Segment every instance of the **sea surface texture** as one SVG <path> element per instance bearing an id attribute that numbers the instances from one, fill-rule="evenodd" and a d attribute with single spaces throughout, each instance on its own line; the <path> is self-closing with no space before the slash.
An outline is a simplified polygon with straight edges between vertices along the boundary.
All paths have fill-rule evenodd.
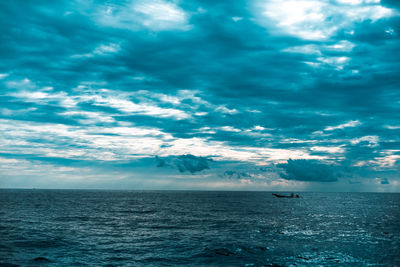
<path id="1" fill-rule="evenodd" d="M 400 194 L 360 193 L 302 193 L 299 199 L 276 198 L 269 192 L 220 192 L 176 191 L 92 191 L 70 190 L 0 190 L 0 266 L 291 266 L 400 266 Z"/>

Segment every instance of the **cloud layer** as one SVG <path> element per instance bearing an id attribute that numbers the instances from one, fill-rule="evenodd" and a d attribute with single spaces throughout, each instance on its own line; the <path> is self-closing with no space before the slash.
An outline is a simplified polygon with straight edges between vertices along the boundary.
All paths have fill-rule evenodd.
<path id="1" fill-rule="evenodd" d="M 299 160 L 293 160 L 289 159 L 286 163 L 276 165 L 280 168 L 284 169 L 284 172 L 281 173 L 281 177 L 288 180 L 293 180 L 313 182 L 317 181 L 322 182 L 335 182 L 338 180 L 336 174 L 336 170 L 331 166 L 315 161 L 301 159 Z"/>
<path id="2" fill-rule="evenodd" d="M 239 1 L 223 3 L 212 1 L 101 1 L 78 0 L 49 2 L 6 1 L 0 4 L 0 51 L 2 60 L 0 69 L 0 187 L 57 187 L 146 188 L 306 190 L 355 190 L 400 191 L 400 143 L 398 139 L 400 127 L 400 55 L 400 5 L 395 1 L 363 0 Z"/>

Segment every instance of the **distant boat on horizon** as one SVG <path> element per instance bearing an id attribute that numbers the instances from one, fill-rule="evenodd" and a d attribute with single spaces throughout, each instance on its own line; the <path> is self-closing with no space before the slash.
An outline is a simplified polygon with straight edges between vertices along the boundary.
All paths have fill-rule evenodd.
<path id="1" fill-rule="evenodd" d="M 272 193 L 272 195 L 276 196 L 274 197 L 283 198 L 300 198 L 300 197 L 297 193 L 295 196 L 292 192 L 291 195 L 287 196 L 288 195 L 283 195 Z"/>

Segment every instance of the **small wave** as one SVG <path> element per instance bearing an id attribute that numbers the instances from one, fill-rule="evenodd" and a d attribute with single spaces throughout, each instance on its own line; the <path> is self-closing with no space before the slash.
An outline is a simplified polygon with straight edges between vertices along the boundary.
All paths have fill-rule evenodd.
<path id="1" fill-rule="evenodd" d="M 305 230 L 295 231 L 291 231 L 285 230 L 280 233 L 282 234 L 290 236 L 295 236 L 302 235 L 309 236 L 318 235 L 322 232 L 321 231 Z"/>
<path id="2" fill-rule="evenodd" d="M 23 240 L 18 241 L 14 241 L 13 243 L 16 247 L 25 248 L 50 248 L 59 247 L 65 245 L 65 243 L 59 239 L 55 239 L 51 240 L 27 240 L 21 241 Z"/>
<path id="3" fill-rule="evenodd" d="M 38 262 L 51 262 L 48 258 L 44 257 L 37 257 L 33 259 L 33 261 Z"/>

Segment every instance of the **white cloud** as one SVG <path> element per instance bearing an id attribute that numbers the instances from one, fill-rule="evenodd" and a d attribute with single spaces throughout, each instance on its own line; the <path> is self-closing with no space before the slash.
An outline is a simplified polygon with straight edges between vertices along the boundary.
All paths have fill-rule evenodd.
<path id="1" fill-rule="evenodd" d="M 335 126 L 329 126 L 324 129 L 326 131 L 330 131 L 338 129 L 343 129 L 349 127 L 354 127 L 358 126 L 362 124 L 361 122 L 357 120 L 352 120 L 354 121 L 350 121 L 346 123 Z"/>
<path id="2" fill-rule="evenodd" d="M 162 1 L 141 1 L 134 5 L 133 9 L 139 13 L 144 15 L 140 20 L 143 25 L 149 28 L 154 29 L 166 29 L 170 28 L 181 27 L 186 24 L 187 19 L 184 11 L 173 3 Z"/>
<path id="3" fill-rule="evenodd" d="M 351 52 L 355 45 L 353 43 L 346 40 L 342 40 L 332 45 L 311 44 L 299 46 L 290 47 L 280 50 L 283 52 L 296 53 L 312 55 L 319 56 L 316 60 L 317 62 L 308 61 L 303 63 L 310 65 L 315 68 L 319 68 L 322 66 L 334 67 L 337 70 L 342 70 L 345 65 L 350 61 L 350 57 L 344 56 L 338 56 L 334 57 L 330 56 L 324 56 L 325 52 L 337 51 L 338 52 Z"/>
<path id="4" fill-rule="evenodd" d="M 318 45 L 310 44 L 311 45 L 306 45 L 300 46 L 290 47 L 282 50 L 282 52 L 299 53 L 304 54 L 317 55 L 321 55 L 320 47 Z"/>
<path id="5" fill-rule="evenodd" d="M 252 129 L 257 131 L 261 131 L 266 130 L 266 128 L 258 125 L 257 125 L 252 128 Z"/>
<path id="6" fill-rule="evenodd" d="M 230 109 L 223 105 L 216 105 L 209 102 L 205 100 L 199 96 L 199 91 L 195 90 L 180 90 L 174 95 L 168 95 L 166 94 L 153 92 L 145 90 L 141 90 L 134 93 L 134 96 L 141 99 L 145 102 L 150 102 L 154 100 L 175 105 L 181 107 L 185 107 L 185 109 L 190 110 L 194 115 L 199 116 L 205 116 L 210 112 L 204 111 L 198 112 L 199 109 L 206 108 L 213 112 L 217 111 L 223 114 L 236 114 L 240 112 L 234 108 Z M 190 100 L 191 102 L 190 104 L 186 104 L 182 103 L 186 100 Z"/>
<path id="7" fill-rule="evenodd" d="M 345 4 L 357 5 L 362 3 L 364 1 L 362 0 L 337 0 L 338 3 Z"/>
<path id="8" fill-rule="evenodd" d="M 325 16 L 323 12 L 325 4 L 319 1 L 281 1 L 273 0 L 267 2 L 262 8 L 262 14 L 273 21 L 277 26 L 290 34 L 306 39 L 315 40 L 324 39 L 337 29 L 318 26 L 324 24 Z"/>
<path id="9" fill-rule="evenodd" d="M 62 116 L 69 117 L 84 117 L 84 119 L 79 119 L 78 121 L 83 124 L 94 124 L 100 122 L 108 123 L 112 123 L 116 120 L 111 116 L 101 112 L 80 111 L 66 111 L 68 112 L 58 113 L 58 114 Z"/>
<path id="10" fill-rule="evenodd" d="M 361 22 L 369 19 L 373 22 L 379 19 L 392 16 L 395 13 L 391 9 L 381 6 L 378 1 L 346 0 L 338 1 L 338 3 L 334 3 L 330 1 L 304 0 L 272 0 L 267 2 L 258 2 L 257 8 L 257 12 L 262 12 L 258 18 L 258 22 L 272 30 L 274 26 L 280 31 L 307 40 L 326 40 L 335 34 L 338 30 L 351 28 L 355 22 Z"/>
<path id="11" fill-rule="evenodd" d="M 215 130 L 209 127 L 202 127 L 198 129 L 198 132 L 208 134 L 215 134 L 216 132 Z"/>
<path id="12" fill-rule="evenodd" d="M 243 17 L 232 17 L 232 19 L 235 23 L 236 22 L 243 20 Z"/>
<path id="13" fill-rule="evenodd" d="M 265 148 L 255 147 L 239 146 L 237 147 L 228 145 L 226 142 L 218 141 L 212 141 L 202 138 L 191 138 L 189 139 L 176 139 L 168 143 L 170 147 L 160 150 L 159 156 L 178 155 L 186 154 L 189 152 L 197 156 L 213 156 L 213 159 L 218 160 L 229 160 L 251 162 L 261 165 L 273 162 L 282 162 L 288 159 L 324 159 L 327 157 L 321 156 L 311 155 L 304 150 L 298 149 L 283 149 Z"/>
<path id="14" fill-rule="evenodd" d="M 388 28 L 384 31 L 389 35 L 393 35 L 391 36 L 396 35 L 396 33 L 394 29 L 392 28 Z"/>
<path id="15" fill-rule="evenodd" d="M 49 92 L 45 86 L 45 90 L 31 91 L 27 91 L 23 90 L 12 93 L 9 95 L 19 98 L 24 99 L 24 101 L 28 102 L 32 102 L 40 104 L 45 104 L 54 101 L 58 102 L 60 106 L 64 107 L 69 108 L 75 107 L 77 105 L 78 101 L 64 92 Z"/>
<path id="16" fill-rule="evenodd" d="M 145 158 L 151 155 L 167 156 L 172 155 L 180 155 L 190 153 L 197 156 L 213 156 L 215 160 L 224 160 L 247 161 L 262 165 L 268 162 L 284 161 L 290 158 L 295 159 L 301 158 L 310 159 L 322 159 L 326 157 L 314 156 L 301 149 L 279 149 L 242 146 L 233 146 L 221 141 L 211 141 L 206 138 L 177 138 L 156 128 L 129 126 L 131 127 L 118 127 L 72 126 L 58 124 L 8 120 L 0 119 L 0 131 L 4 134 L 0 135 L 0 151 L 5 153 L 37 155 L 43 157 L 49 157 L 73 159 L 80 159 L 108 161 L 125 160 L 136 158 Z M 31 141 L 36 139 L 41 142 Z"/>
<path id="17" fill-rule="evenodd" d="M 22 161 L 20 160 L 12 159 L 8 158 L 0 157 L 0 164 L 10 164 L 19 163 Z"/>
<path id="18" fill-rule="evenodd" d="M 230 109 L 224 106 L 218 106 L 217 108 L 216 106 L 216 111 L 218 111 L 222 113 L 229 114 L 236 114 L 240 112 L 236 109 Z"/>
<path id="19" fill-rule="evenodd" d="M 193 115 L 198 116 L 204 116 L 208 114 L 208 111 L 197 111 L 200 109 L 207 109 L 213 112 L 218 112 L 224 114 L 236 114 L 240 112 L 234 108 L 228 108 L 223 105 L 215 105 L 201 98 L 196 90 L 180 90 L 174 95 L 170 95 L 143 90 L 132 92 L 124 92 L 116 90 L 106 89 L 91 89 L 92 85 L 101 86 L 105 84 L 97 82 L 86 82 L 73 89 L 71 94 L 61 91 L 54 91 L 52 87 L 48 87 L 38 88 L 36 84 L 26 78 L 22 80 L 12 81 L 6 82 L 9 88 L 18 89 L 14 92 L 9 94 L 28 102 L 33 102 L 41 104 L 46 104 L 50 102 L 57 102 L 61 106 L 69 109 L 68 112 L 75 112 L 73 116 L 79 115 L 76 112 L 81 112 L 77 105 L 80 103 L 90 102 L 94 105 L 100 106 L 111 107 L 128 114 L 134 114 L 151 116 L 165 118 L 173 118 L 178 120 L 187 119 L 193 119 Z M 89 118 L 89 113 L 86 113 L 88 119 L 81 122 L 88 124 L 99 120 L 93 118 Z M 171 104 L 176 107 L 162 107 L 163 103 Z M 191 104 L 183 104 L 183 100 L 191 100 Z M 103 51 L 114 51 L 113 48 L 108 48 Z M 73 113 L 64 113 L 70 117 Z"/>
<path id="20" fill-rule="evenodd" d="M 155 31 L 170 30 L 185 30 L 190 29 L 190 25 L 188 25 L 188 14 L 174 3 L 161 0 L 154 0 L 146 1 L 142 1 L 133 1 L 129 3 L 120 5 L 109 3 L 104 4 L 98 7 L 94 18 L 99 24 L 116 28 L 134 30 L 138 30 L 144 27 Z"/>
<path id="21" fill-rule="evenodd" d="M 386 156 L 379 158 L 374 158 L 376 159 L 372 162 L 377 164 L 381 167 L 391 167 L 395 166 L 395 165 L 397 161 L 400 161 L 400 155 L 386 155 Z M 399 152 L 400 152 L 400 151 L 396 151 Z"/>
<path id="22" fill-rule="evenodd" d="M 314 146 L 310 148 L 311 151 L 324 152 L 332 154 L 343 153 L 345 152 L 345 149 L 341 146 L 332 146 L 328 147 L 322 146 Z"/>
<path id="23" fill-rule="evenodd" d="M 96 49 L 92 52 L 95 54 L 102 55 L 106 54 L 117 53 L 120 49 L 120 45 L 115 43 L 111 43 L 106 45 L 104 44 L 103 44 L 95 48 Z"/>
<path id="24" fill-rule="evenodd" d="M 170 140 L 172 136 L 163 132 L 156 128 L 140 127 L 107 127 L 69 126 L 60 124 L 44 123 L 37 123 L 22 121 L 17 121 L 0 119 L 0 129 L 3 133 L 0 139 L 0 151 L 7 153 L 39 155 L 37 156 L 77 159 L 84 158 L 88 160 L 103 160 L 107 161 L 128 159 L 138 157 L 146 157 L 157 153 L 164 141 Z M 40 140 L 40 142 L 30 141 L 35 139 Z M 60 143 L 56 140 L 62 140 Z"/>
<path id="25" fill-rule="evenodd" d="M 351 139 L 350 142 L 350 143 L 354 145 L 363 142 L 368 142 L 368 145 L 366 146 L 373 147 L 377 147 L 379 144 L 379 136 L 363 136 L 363 137 Z"/>
<path id="26" fill-rule="evenodd" d="M 317 58 L 317 60 L 324 64 L 334 67 L 335 67 L 336 70 L 341 70 L 350 60 L 350 58 L 345 56 L 340 56 L 342 57 L 321 57 Z"/>
<path id="27" fill-rule="evenodd" d="M 337 51 L 344 52 L 351 52 L 355 45 L 353 43 L 346 40 L 342 40 L 337 43 L 332 45 L 326 45 L 322 47 L 326 49 L 327 50 Z"/>
<path id="28" fill-rule="evenodd" d="M 36 87 L 36 86 L 32 81 L 27 78 L 22 79 L 24 80 L 18 80 L 10 81 L 6 82 L 7 87 L 14 89 L 24 90 L 28 90 L 35 89 Z"/>
<path id="29" fill-rule="evenodd" d="M 311 62 L 308 61 L 304 62 L 304 63 L 314 68 L 319 68 L 321 65 L 321 63 Z"/>
<path id="30" fill-rule="evenodd" d="M 400 125 L 385 125 L 384 127 L 390 130 L 395 130 L 400 129 Z"/>
<path id="31" fill-rule="evenodd" d="M 178 109 L 172 108 L 163 108 L 158 106 L 151 103 L 135 103 L 128 99 L 122 96 L 116 96 L 108 95 L 104 96 L 98 95 L 94 95 L 90 96 L 86 96 L 87 100 L 92 100 L 94 105 L 110 107 L 114 108 L 128 114 L 138 114 L 159 117 L 171 117 L 179 120 L 183 119 L 187 119 L 191 117 L 191 115 L 184 111 Z"/>
<path id="32" fill-rule="evenodd" d="M 104 89 L 96 90 L 89 90 L 86 85 L 79 85 L 79 95 L 71 95 L 64 92 L 54 92 L 47 87 L 39 89 L 28 79 L 21 81 L 12 81 L 7 84 L 11 88 L 17 88 L 21 90 L 11 93 L 12 96 L 23 99 L 28 102 L 33 102 L 43 104 L 53 101 L 57 102 L 62 106 L 70 109 L 65 115 L 69 116 L 72 115 L 84 115 L 90 119 L 84 122 L 87 123 L 99 121 L 100 117 L 96 119 L 94 114 L 86 113 L 76 109 L 78 103 L 87 102 L 93 102 L 93 105 L 111 107 L 128 114 L 135 114 L 160 117 L 164 118 L 169 117 L 179 120 L 192 118 L 191 114 L 182 110 L 175 108 L 164 108 L 157 105 L 158 104 L 147 99 L 145 99 L 136 103 L 132 98 L 134 94 L 125 93 L 113 90 Z M 161 95 L 165 101 L 173 101 L 173 97 L 169 98 L 165 95 Z M 36 90 L 26 91 L 25 87 Z M 111 122 L 113 120 L 109 119 L 107 120 Z"/>
<path id="33" fill-rule="evenodd" d="M 96 56 L 94 55 L 105 56 L 110 55 L 116 53 L 120 50 L 120 45 L 115 43 L 111 43 L 107 44 L 102 44 L 94 48 L 94 49 L 91 53 L 81 54 L 77 54 L 72 56 L 72 58 L 86 58 Z"/>
<path id="34" fill-rule="evenodd" d="M 218 128 L 221 129 L 219 130 L 230 132 L 241 132 L 241 130 L 231 126 L 223 126 Z"/>

